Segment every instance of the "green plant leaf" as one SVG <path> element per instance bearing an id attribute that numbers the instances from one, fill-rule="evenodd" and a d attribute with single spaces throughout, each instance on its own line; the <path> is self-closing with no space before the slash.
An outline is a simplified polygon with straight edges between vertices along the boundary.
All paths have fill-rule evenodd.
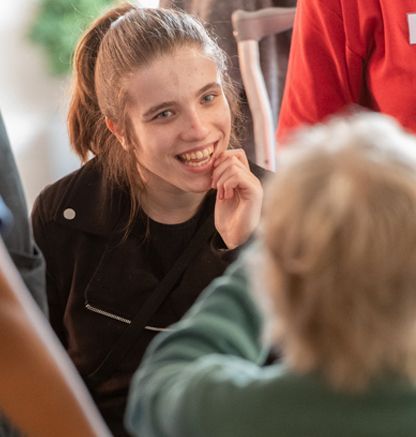
<path id="1" fill-rule="evenodd" d="M 51 74 L 60 75 L 68 74 L 71 68 L 71 59 L 76 43 L 87 26 L 106 9 L 116 1 L 113 0 L 40 0 L 37 12 L 34 20 L 31 24 L 28 34 L 30 40 L 42 46 L 45 50 Z"/>

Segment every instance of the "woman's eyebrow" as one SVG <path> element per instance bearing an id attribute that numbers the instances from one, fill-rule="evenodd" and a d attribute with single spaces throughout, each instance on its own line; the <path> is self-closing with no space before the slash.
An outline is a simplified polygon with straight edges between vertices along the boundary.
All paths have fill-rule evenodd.
<path id="1" fill-rule="evenodd" d="M 175 104 L 175 102 L 173 101 L 165 101 L 167 102 L 163 102 L 152 107 L 143 114 L 143 118 L 149 117 L 149 116 L 158 111 L 168 106 L 171 106 Z"/>
<path id="2" fill-rule="evenodd" d="M 211 82 L 204 86 L 199 90 L 196 93 L 196 95 L 199 95 L 205 92 L 210 89 L 214 88 L 218 89 L 222 87 L 221 86 L 219 82 L 215 81 L 213 82 Z"/>
<path id="3" fill-rule="evenodd" d="M 166 107 L 171 106 L 175 104 L 175 101 L 166 101 L 158 104 L 150 108 L 143 114 L 143 118 L 149 117 L 150 116 L 154 113 L 163 109 Z M 221 88 L 220 83 L 215 81 L 209 83 L 205 85 L 196 92 L 195 95 L 198 96 L 202 94 L 208 90 L 213 88 L 217 89 Z"/>

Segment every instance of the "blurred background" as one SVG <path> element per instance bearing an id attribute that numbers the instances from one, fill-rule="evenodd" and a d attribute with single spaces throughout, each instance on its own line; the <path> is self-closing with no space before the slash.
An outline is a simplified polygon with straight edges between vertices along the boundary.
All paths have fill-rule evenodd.
<path id="1" fill-rule="evenodd" d="M 67 135 L 65 121 L 70 89 L 70 57 L 73 47 L 86 25 L 94 19 L 107 6 L 116 2 L 112 0 L 4 0 L 0 2 L 0 55 L 2 60 L 0 71 L 0 107 L 23 182 L 29 210 L 34 200 L 43 187 L 80 166 L 78 159 L 70 148 Z M 159 0 L 139 0 L 139 4 L 144 7 L 158 7 Z"/>

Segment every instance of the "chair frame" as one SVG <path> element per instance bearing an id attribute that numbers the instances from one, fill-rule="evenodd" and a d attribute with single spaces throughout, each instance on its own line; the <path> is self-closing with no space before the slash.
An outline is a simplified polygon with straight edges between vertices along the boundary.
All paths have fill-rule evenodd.
<path id="1" fill-rule="evenodd" d="M 253 120 L 256 160 L 257 164 L 272 171 L 276 170 L 276 158 L 275 121 L 273 117 L 270 102 L 260 64 L 259 43 L 264 37 L 286 31 L 293 27 L 296 7 L 275 7 L 267 8 L 252 12 L 241 10 L 234 11 L 232 15 L 232 23 L 235 37 L 237 41 L 240 69 L 243 82 Z"/>

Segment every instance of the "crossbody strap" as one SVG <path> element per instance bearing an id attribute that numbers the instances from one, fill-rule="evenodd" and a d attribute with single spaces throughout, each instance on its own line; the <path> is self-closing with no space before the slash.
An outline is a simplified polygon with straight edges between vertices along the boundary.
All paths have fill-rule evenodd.
<path id="1" fill-rule="evenodd" d="M 134 317 L 129 325 L 117 340 L 112 348 L 98 367 L 93 372 L 88 375 L 88 383 L 94 385 L 106 379 L 135 343 L 135 339 L 140 336 L 143 330 L 159 307 L 171 292 L 192 259 L 197 255 L 201 248 L 212 235 L 215 230 L 212 214 L 205 221 L 192 239 L 187 247 L 154 291 L 151 296 L 139 310 Z"/>

